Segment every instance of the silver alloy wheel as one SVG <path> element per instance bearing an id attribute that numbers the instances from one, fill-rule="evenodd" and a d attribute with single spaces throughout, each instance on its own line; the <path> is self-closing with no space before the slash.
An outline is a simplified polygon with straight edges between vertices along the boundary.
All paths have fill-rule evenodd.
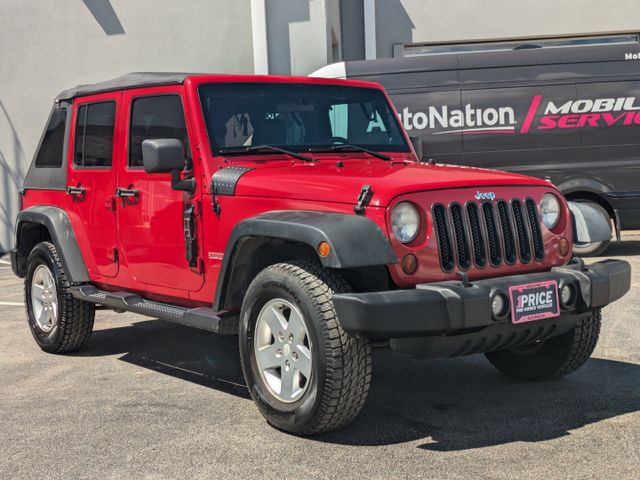
<path id="1" fill-rule="evenodd" d="M 262 379 L 272 394 L 279 400 L 285 403 L 291 403 L 299 399 L 306 391 L 310 383 L 312 372 L 311 340 L 301 312 L 297 307 L 287 300 L 277 298 L 271 300 L 264 305 L 257 317 L 254 339 L 254 349 L 257 365 Z"/>
<path id="2" fill-rule="evenodd" d="M 35 269 L 32 280 L 31 287 L 31 300 L 33 313 L 36 323 L 40 329 L 46 333 L 50 332 L 57 326 L 58 314 L 58 301 L 56 285 L 52 273 L 46 265 L 41 264 Z"/>

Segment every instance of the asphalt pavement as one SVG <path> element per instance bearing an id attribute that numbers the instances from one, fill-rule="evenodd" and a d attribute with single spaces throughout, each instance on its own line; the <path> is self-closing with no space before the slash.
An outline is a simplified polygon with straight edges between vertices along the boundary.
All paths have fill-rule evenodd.
<path id="1" fill-rule="evenodd" d="M 631 235 L 608 251 L 606 256 L 627 259 L 634 269 L 632 291 L 620 301 L 605 309 L 601 338 L 593 357 L 582 369 L 562 380 L 546 383 L 515 382 L 502 376 L 480 355 L 448 360 L 415 361 L 382 350 L 374 352 L 374 375 L 368 402 L 357 420 L 340 431 L 311 438 L 297 438 L 269 427 L 252 404 L 242 378 L 236 338 L 219 336 L 132 314 L 98 311 L 94 334 L 86 349 L 77 354 L 60 356 L 43 353 L 31 338 L 25 318 L 21 280 L 13 277 L 6 257 L 0 259 L 0 479 L 175 479 L 200 478 L 285 479 L 356 478 L 495 479 L 640 478 L 640 236 Z"/>

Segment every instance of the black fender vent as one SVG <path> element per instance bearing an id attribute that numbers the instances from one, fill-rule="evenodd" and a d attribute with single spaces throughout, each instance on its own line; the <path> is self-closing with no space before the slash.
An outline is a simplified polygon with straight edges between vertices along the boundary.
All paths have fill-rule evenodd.
<path id="1" fill-rule="evenodd" d="M 250 167 L 232 166 L 230 167 L 222 168 L 213 174 L 211 189 L 213 195 L 222 196 L 234 196 L 237 183 L 241 176 L 253 169 Z"/>

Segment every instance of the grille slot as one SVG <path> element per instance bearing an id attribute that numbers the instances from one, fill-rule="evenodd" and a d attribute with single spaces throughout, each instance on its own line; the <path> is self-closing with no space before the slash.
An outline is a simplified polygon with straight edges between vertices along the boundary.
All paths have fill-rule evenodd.
<path id="1" fill-rule="evenodd" d="M 490 258 L 492 265 L 497 266 L 502 262 L 501 250 L 495 218 L 493 207 L 490 203 L 484 203 L 482 206 L 486 226 L 488 234 L 488 241 L 490 254 Z"/>
<path id="2" fill-rule="evenodd" d="M 502 232 L 502 237 L 504 246 L 505 258 L 505 262 L 510 265 L 514 264 L 516 260 L 516 250 L 513 231 L 507 205 L 506 202 L 501 200 L 497 202 L 498 215 Z"/>
<path id="3" fill-rule="evenodd" d="M 466 208 L 470 227 L 471 241 L 473 246 L 474 258 L 475 262 L 478 267 L 484 267 L 486 263 L 485 250 L 485 244 L 484 237 L 481 230 L 480 220 L 478 210 L 478 206 L 474 203 L 468 202 Z"/>
<path id="4" fill-rule="evenodd" d="M 433 206 L 433 214 L 437 235 L 440 254 L 440 261 L 442 269 L 446 272 L 453 270 L 454 264 L 451 243 L 447 222 L 445 206 L 438 204 Z"/>
<path id="5" fill-rule="evenodd" d="M 455 237 L 458 259 L 458 265 L 463 269 L 468 269 L 471 265 L 470 250 L 466 232 L 464 227 L 463 212 L 462 207 L 457 203 L 451 205 L 450 209 Z"/>
<path id="6" fill-rule="evenodd" d="M 529 263 L 531 260 L 531 248 L 527 230 L 525 226 L 522 210 L 522 205 L 519 199 L 514 199 L 511 204 L 518 240 L 520 259 L 522 263 Z"/>
<path id="7" fill-rule="evenodd" d="M 515 198 L 509 201 L 503 200 L 479 203 L 471 201 L 462 206 L 456 202 L 447 206 L 438 203 L 432 207 L 433 222 L 438 244 L 441 267 L 446 272 L 451 272 L 456 268 L 467 270 L 474 265 L 480 269 L 488 263 L 496 267 L 502 264 L 513 265 L 518 261 L 523 264 L 530 263 L 534 258 L 538 261 L 544 260 L 544 244 L 536 202 L 532 199 L 523 200 Z"/>
<path id="8" fill-rule="evenodd" d="M 544 258 L 544 245 L 538 217 L 536 202 L 530 198 L 525 201 L 525 205 L 531 233 L 534 252 L 535 259 L 539 261 Z"/>

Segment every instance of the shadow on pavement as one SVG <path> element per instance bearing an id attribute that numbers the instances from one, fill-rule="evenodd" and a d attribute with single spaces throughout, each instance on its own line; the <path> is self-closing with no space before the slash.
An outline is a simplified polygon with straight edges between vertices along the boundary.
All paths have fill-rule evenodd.
<path id="1" fill-rule="evenodd" d="M 420 440 L 424 441 L 419 448 L 436 451 L 456 451 L 521 441 L 536 442 L 569 435 L 571 430 L 590 424 L 640 410 L 640 365 L 601 359 L 591 359 L 581 370 L 566 378 L 551 382 L 531 383 L 514 381 L 501 375 L 481 356 L 435 361 L 414 361 L 397 357 L 390 352 L 381 352 L 376 358 L 374 377 L 369 399 L 361 414 L 348 429 L 324 435 L 319 440 L 351 445 L 381 445 Z"/>
<path id="2" fill-rule="evenodd" d="M 421 440 L 420 448 L 437 451 L 456 451 L 521 441 L 535 442 L 569 435 L 571 430 L 590 424 L 640 410 L 640 365 L 604 359 L 592 359 L 579 371 L 564 379 L 545 383 L 530 383 L 513 381 L 501 375 L 481 356 L 445 360 L 419 361 L 400 357 L 387 350 L 377 350 L 374 354 L 374 376 L 368 400 L 362 412 L 355 421 L 344 429 L 315 437 L 317 441 L 349 445 L 385 445 Z M 148 320 L 123 327 L 96 331 L 82 355 L 91 356 L 124 354 L 120 359 L 133 364 L 247 399 L 249 395 L 242 376 L 236 336 L 225 337 L 171 324 L 158 320 Z"/>
<path id="3" fill-rule="evenodd" d="M 149 320 L 134 323 L 125 327 L 97 330 L 93 332 L 90 342 L 77 356 L 96 356 L 124 354 L 120 359 L 129 363 L 244 398 L 251 399 L 242 374 L 239 357 L 237 336 L 223 336 L 158 320 Z"/>
<path id="4" fill-rule="evenodd" d="M 640 240 L 630 240 L 626 239 L 617 244 L 613 241 L 607 250 L 602 254 L 602 258 L 622 256 L 640 255 Z"/>

